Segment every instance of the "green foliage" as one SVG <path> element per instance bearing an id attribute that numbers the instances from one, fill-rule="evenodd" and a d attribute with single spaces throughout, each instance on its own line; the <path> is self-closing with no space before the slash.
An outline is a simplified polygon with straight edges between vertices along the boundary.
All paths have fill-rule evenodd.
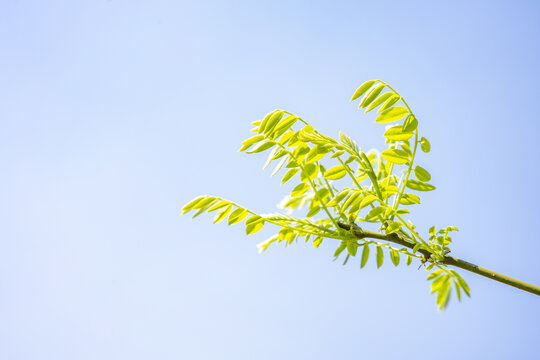
<path id="1" fill-rule="evenodd" d="M 403 218 L 419 203 L 421 192 L 434 190 L 429 172 L 415 163 L 418 148 L 428 154 L 431 144 L 423 137 L 419 137 L 418 120 L 402 97 L 389 85 L 379 80 L 370 80 L 361 85 L 353 95 L 352 100 L 360 99 L 359 106 L 368 113 L 378 108 L 377 123 L 403 122 L 388 127 L 384 133 L 388 148 L 381 152 L 374 150 L 365 153 L 355 142 L 341 131 L 337 140 L 322 134 L 301 118 L 284 110 L 274 110 L 259 121 L 253 122 L 255 135 L 244 141 L 240 150 L 249 154 L 268 152 L 265 168 L 275 162 L 272 176 L 283 173 L 281 183 L 296 182 L 291 193 L 281 201 L 280 207 L 290 213 L 297 212 L 297 216 L 282 214 L 261 215 L 232 202 L 213 196 L 201 196 L 186 204 L 181 212 L 195 211 L 194 217 L 204 212 L 216 212 L 214 223 L 227 219 L 229 225 L 245 222 L 247 235 L 255 234 L 267 223 L 275 225 L 279 228 L 278 233 L 257 246 L 262 253 L 272 244 L 282 242 L 289 245 L 296 241 L 303 240 L 318 248 L 325 239 L 331 239 L 336 248 L 334 258 L 345 256 L 344 264 L 359 255 L 360 268 L 366 266 L 370 253 L 370 244 L 374 245 L 377 269 L 383 265 L 385 251 L 395 266 L 399 265 L 401 255 L 408 266 L 415 257 L 423 264 L 427 263 L 426 270 L 437 269 L 429 274 L 428 280 L 432 281 L 431 292 L 435 293 L 439 310 L 446 307 L 454 287 L 457 298 L 461 300 L 461 290 L 470 295 L 468 286 L 458 273 L 448 269 L 444 262 L 451 243 L 450 232 L 458 229 L 451 226 L 437 232 L 434 226 L 428 230 L 429 237 L 420 234 L 410 219 Z M 358 223 L 376 224 L 383 234 L 373 239 L 354 231 Z M 395 248 L 393 235 L 406 242 L 407 247 Z"/>

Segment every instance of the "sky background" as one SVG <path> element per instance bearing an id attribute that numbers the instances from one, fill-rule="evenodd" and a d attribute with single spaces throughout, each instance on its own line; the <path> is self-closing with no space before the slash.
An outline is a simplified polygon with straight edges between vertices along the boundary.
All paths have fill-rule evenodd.
<path id="1" fill-rule="evenodd" d="M 461 271 L 472 289 L 472 296 L 438 313 L 424 270 L 417 270 L 418 262 L 396 268 L 388 261 L 377 271 L 373 257 L 362 271 L 356 259 L 345 266 L 331 260 L 336 244 L 326 240 L 318 250 L 302 242 L 286 248 L 280 244 L 259 255 L 255 246 L 275 232 L 270 225 L 248 238 L 242 226 L 212 225 L 213 214 L 192 219 L 179 213 L 182 206 L 198 194 L 218 194 L 262 213 L 275 212 L 277 203 L 291 188 L 261 169 L 266 157 L 237 153 L 240 142 L 250 136 L 250 123 L 278 107 L 300 115 L 324 133 L 335 137 L 341 129 L 366 149 L 384 147 L 383 128 L 348 100 L 364 80 L 382 78 L 404 95 L 418 117 L 421 133 L 431 141 L 432 153 L 418 156 L 419 163 L 430 171 L 437 190 L 426 194 L 410 216 L 422 232 L 430 226 L 459 226 L 452 250 L 456 256 L 528 282 L 540 285 L 539 186 L 539 95 L 540 6 L 534 1 L 254 1 L 2 1 L 0 5 L 0 359 L 405 359 L 538 358 L 540 297 Z"/>

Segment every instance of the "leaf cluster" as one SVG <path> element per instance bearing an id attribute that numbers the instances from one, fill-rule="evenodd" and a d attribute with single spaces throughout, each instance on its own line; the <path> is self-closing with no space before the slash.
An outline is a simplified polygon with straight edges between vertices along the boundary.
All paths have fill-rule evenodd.
<path id="1" fill-rule="evenodd" d="M 264 168 L 273 165 L 272 176 L 281 176 L 281 184 L 295 182 L 292 190 L 279 204 L 286 214 L 261 215 L 232 202 L 213 196 L 200 196 L 184 206 L 183 213 L 194 210 L 194 217 L 204 212 L 216 212 L 214 224 L 227 218 L 228 225 L 244 222 L 247 234 L 254 234 L 267 223 L 278 226 L 279 230 L 275 235 L 258 245 L 260 252 L 265 251 L 271 244 L 282 242 L 289 245 L 298 240 L 311 243 L 317 249 L 326 238 L 336 244 L 334 259 L 344 256 L 344 264 L 358 255 L 361 268 L 369 261 L 370 253 L 374 254 L 377 267 L 383 266 L 385 252 L 394 265 L 398 266 L 402 256 L 408 266 L 415 257 L 427 265 L 427 271 L 437 268 L 428 276 L 440 310 L 448 304 L 453 282 L 457 297 L 461 300 L 461 289 L 469 296 L 469 287 L 456 271 L 446 269 L 443 258 L 450 250 L 451 239 L 449 233 L 458 229 L 451 226 L 437 232 L 435 227 L 431 227 L 425 240 L 408 217 L 415 206 L 421 203 L 421 193 L 436 190 L 431 183 L 431 175 L 425 168 L 415 163 L 419 150 L 427 154 L 431 147 L 427 139 L 419 135 L 418 120 L 404 99 L 391 86 L 380 80 L 370 80 L 361 85 L 352 96 L 352 101 L 359 100 L 359 107 L 367 113 L 376 112 L 376 122 L 388 125 L 383 134 L 388 148 L 381 152 L 374 150 L 365 152 L 349 137 L 341 131 L 337 139 L 322 134 L 301 118 L 284 110 L 274 110 L 258 121 L 253 122 L 253 135 L 243 142 L 239 151 L 251 154 L 268 153 Z M 374 239 L 359 235 L 351 229 L 362 223 L 379 228 L 387 238 Z M 397 236 L 411 246 L 398 248 L 392 245 L 391 236 Z"/>

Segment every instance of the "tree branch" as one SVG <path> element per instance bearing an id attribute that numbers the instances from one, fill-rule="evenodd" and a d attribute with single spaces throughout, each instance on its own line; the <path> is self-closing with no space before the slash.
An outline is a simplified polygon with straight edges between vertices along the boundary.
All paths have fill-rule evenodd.
<path id="1" fill-rule="evenodd" d="M 509 277 L 457 258 L 446 255 L 444 260 L 439 263 L 454 266 L 486 277 L 488 278 L 540 296 L 540 287 L 515 279 Z M 350 231 L 352 230 L 354 234 L 358 239 L 369 238 L 377 239 L 395 243 L 411 249 L 413 249 L 416 244 L 403 239 L 397 233 L 385 234 L 362 229 L 355 224 L 346 224 L 338 221 L 338 226 L 343 229 Z M 433 255 L 428 251 L 424 249 L 417 250 L 423 255 L 426 261 Z"/>

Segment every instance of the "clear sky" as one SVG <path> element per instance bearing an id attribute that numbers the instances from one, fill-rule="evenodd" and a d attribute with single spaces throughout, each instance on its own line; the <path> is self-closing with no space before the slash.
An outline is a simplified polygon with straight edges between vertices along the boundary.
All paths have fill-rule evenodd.
<path id="1" fill-rule="evenodd" d="M 72 1 L 3 1 L 0 5 L 0 359 L 456 359 L 538 359 L 540 298 L 463 271 L 473 295 L 459 303 L 453 298 L 447 310 L 438 313 L 423 269 L 385 264 L 379 271 L 372 260 L 360 271 L 357 259 L 344 267 L 331 260 L 335 245 L 328 240 L 318 249 L 301 243 L 285 248 L 279 244 L 260 256 L 255 245 L 274 233 L 270 226 L 247 238 L 243 226 L 212 225 L 212 216 L 182 217 L 179 210 L 190 198 L 207 193 L 220 195 L 263 213 L 269 213 L 290 189 L 261 169 L 266 156 L 248 156 L 237 152 L 240 142 L 249 136 L 250 122 L 279 107 L 300 115 L 326 134 L 335 136 L 343 129 L 365 149 L 383 146 L 382 128 L 348 101 L 358 85 L 368 79 L 382 78 L 404 95 L 418 117 L 422 133 L 432 142 L 432 152 L 418 159 L 431 173 L 438 190 L 424 195 L 411 217 L 423 232 L 430 226 L 458 225 L 452 254 L 522 280 L 540 285 L 539 162 L 540 7 L 536 1 Z"/>

